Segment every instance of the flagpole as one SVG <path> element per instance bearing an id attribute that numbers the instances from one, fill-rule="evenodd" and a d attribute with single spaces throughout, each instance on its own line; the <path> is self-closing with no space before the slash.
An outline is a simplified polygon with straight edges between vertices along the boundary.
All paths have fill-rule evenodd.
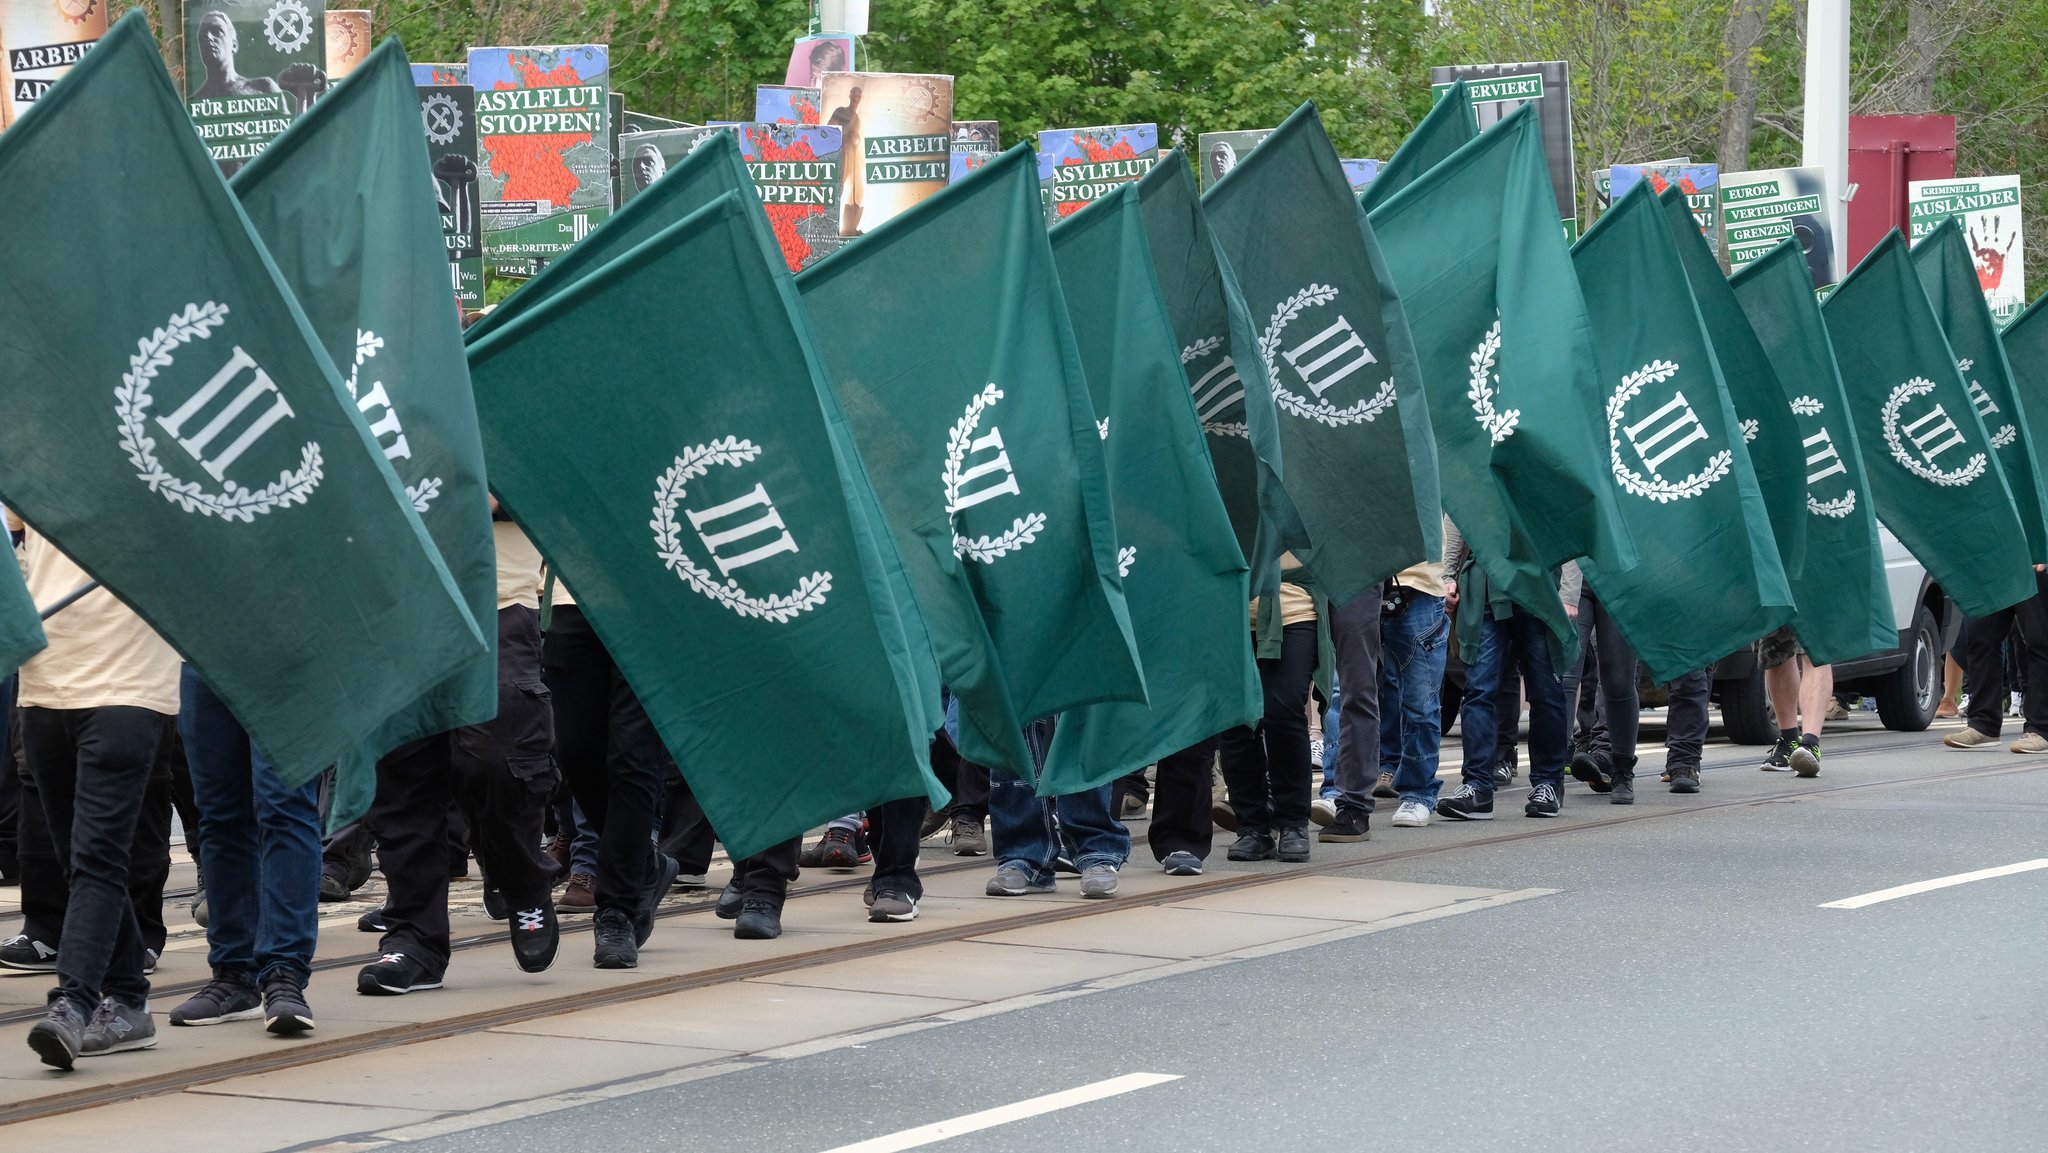
<path id="1" fill-rule="evenodd" d="M 1848 187 L 1849 45 L 1851 19 L 1850 0 L 1809 0 L 1802 165 L 1825 169 L 1827 211 L 1834 247 L 1833 262 L 1838 278 L 1847 275 L 1847 202 L 1853 191 Z"/>
<path id="2" fill-rule="evenodd" d="M 70 592 L 47 608 L 39 610 L 39 619 L 44 621 L 101 587 L 100 582 L 92 580 Z"/>

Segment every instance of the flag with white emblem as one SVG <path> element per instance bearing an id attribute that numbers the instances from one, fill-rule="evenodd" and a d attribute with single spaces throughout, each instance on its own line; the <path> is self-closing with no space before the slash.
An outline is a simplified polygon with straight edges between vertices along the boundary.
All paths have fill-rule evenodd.
<path id="1" fill-rule="evenodd" d="M 0 295 L 0 491 L 13 509 L 133 608 L 205 676 L 289 784 L 305 780 L 358 744 L 387 719 L 472 662 L 486 643 L 398 477 L 279 272 L 196 136 L 170 85 L 142 12 L 134 11 L 0 141 L 0 193 L 14 208 L 0 250 L 8 274 Z M 150 172 L 150 195 L 129 196 L 122 172 Z"/>
<path id="2" fill-rule="evenodd" d="M 1869 442 L 1860 442 L 1849 416 L 1840 375 L 1815 296 L 1808 264 L 1798 243 L 1789 239 L 1735 273 L 1730 285 L 1770 363 L 1799 438 L 1807 542 L 1804 565 L 1789 581 L 1798 611 L 1791 626 L 1814 664 L 1831 664 L 1895 646 L 1905 621 L 1894 623 L 1877 523 L 1863 457 Z"/>
<path id="3" fill-rule="evenodd" d="M 761 212 L 750 189 L 730 193 L 564 288 L 470 348 L 471 366 L 493 488 L 555 568 L 638 697 L 711 822 L 736 859 L 767 848 L 835 816 L 910 795 L 945 800 L 928 769 L 926 711 L 890 650 L 883 559 L 867 542 L 819 401 L 816 359 L 780 258 L 771 263 L 747 215 Z M 592 366 L 609 385 L 564 401 L 557 365 Z M 790 701 L 803 701 L 804 723 L 790 724 Z"/>
<path id="4" fill-rule="evenodd" d="M 1867 255 L 1821 307 L 1858 442 L 1869 447 L 1864 457 L 1877 514 L 1967 615 L 1980 618 L 2035 594 L 2028 542 L 1995 449 L 1902 237 L 1896 230 Z"/>
<path id="5" fill-rule="evenodd" d="M 1616 502 L 1638 552 L 1637 563 L 1617 571 L 1598 555 L 1581 562 L 1588 580 L 1656 681 L 1668 681 L 1716 661 L 1791 620 L 1793 602 L 1739 425 L 1675 246 L 1654 193 L 1646 182 L 1620 199 L 1579 241 L 1572 254 L 1594 330 L 1602 408 L 1594 418 L 1605 423 L 1608 467 L 1620 490 Z"/>
<path id="6" fill-rule="evenodd" d="M 0 678 L 9 675 L 30 657 L 44 648 L 47 643 L 35 606 L 26 588 L 19 566 L 11 554 L 0 561 L 0 594 Z"/>
<path id="7" fill-rule="evenodd" d="M 1052 247 L 1103 441 L 1118 535 L 1120 571 L 1151 704 L 1100 703 L 1065 713 L 1056 729 L 1039 788 L 1043 796 L 1065 795 L 1105 783 L 1228 729 L 1258 723 L 1263 701 L 1246 627 L 1247 571 L 1214 479 L 1202 431 L 1149 255 L 1137 186 L 1123 186 L 1052 230 Z"/>
<path id="8" fill-rule="evenodd" d="M 462 670 L 393 716 L 361 751 L 341 761 L 343 810 L 367 807 L 377 758 L 407 741 L 493 718 L 497 708 L 495 564 L 483 459 L 454 294 L 439 239 L 443 235 L 411 68 L 396 39 L 389 41 L 230 181 L 247 215 L 337 367 L 358 413 L 399 477 L 481 629 L 487 644 Z"/>

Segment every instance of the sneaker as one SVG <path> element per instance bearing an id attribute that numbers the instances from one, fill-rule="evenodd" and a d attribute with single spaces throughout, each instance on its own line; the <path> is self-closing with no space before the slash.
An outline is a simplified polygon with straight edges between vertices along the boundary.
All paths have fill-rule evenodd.
<path id="1" fill-rule="evenodd" d="M 102 1001 L 81 1036 L 78 1056 L 97 1056 L 120 1052 L 153 1049 L 157 1043 L 156 1028 L 152 1017 L 146 1008 L 135 1008 L 123 1005 L 110 998 Z"/>
<path id="2" fill-rule="evenodd" d="M 537 905 L 514 910 L 511 919 L 511 943 L 517 965 L 525 973 L 538 973 L 547 970 L 556 958 L 559 944 L 559 922 L 552 902 L 543 898 Z M 266 999 L 270 991 L 266 984 Z"/>
<path id="3" fill-rule="evenodd" d="M 1613 787 L 1611 773 L 1605 757 L 1596 751 L 1589 750 L 1577 753 L 1571 758 L 1569 770 L 1572 777 L 1585 784 L 1596 794 L 1607 794 Z"/>
<path id="4" fill-rule="evenodd" d="M 948 826 L 952 815 L 951 805 L 938 808 L 927 807 L 926 815 L 920 825 L 919 840 L 924 840 L 936 834 Z"/>
<path id="5" fill-rule="evenodd" d="M 594 939 L 593 962 L 595 968 L 605 970 L 632 969 L 638 966 L 638 946 L 631 917 L 622 909 L 604 908 L 597 913 L 594 923 Z"/>
<path id="6" fill-rule="evenodd" d="M 1496 788 L 1504 787 L 1515 780 L 1518 775 L 1518 754 L 1514 743 L 1510 742 L 1493 769 Z"/>
<path id="7" fill-rule="evenodd" d="M 1784 772 L 1791 771 L 1790 756 L 1798 741 L 1785 737 L 1782 733 L 1776 738 L 1772 749 L 1760 766 L 1761 771 L 1770 772 Z"/>
<path id="8" fill-rule="evenodd" d="M 954 855 L 966 857 L 987 855 L 988 845 L 984 822 L 981 818 L 962 815 L 957 815 L 950 820 L 949 837 Z"/>
<path id="9" fill-rule="evenodd" d="M 1088 899 L 1104 899 L 1114 897 L 1117 893 L 1119 872 L 1117 866 L 1106 864 L 1094 864 L 1083 868 L 1080 885 L 1081 897 Z"/>
<path id="10" fill-rule="evenodd" d="M 1525 805 L 1525 816 L 1535 818 L 1557 817 L 1561 811 L 1561 796 L 1557 786 L 1546 782 L 1534 786 Z"/>
<path id="11" fill-rule="evenodd" d="M 573 873 L 560 898 L 554 903 L 557 913 L 585 914 L 596 912 L 595 877 L 588 873 Z"/>
<path id="12" fill-rule="evenodd" d="M 917 899 L 893 888 L 885 888 L 873 894 L 872 900 L 868 904 L 868 914 L 870 922 L 908 922 L 916 919 L 918 914 Z"/>
<path id="13" fill-rule="evenodd" d="M 1274 857 L 1281 862 L 1294 863 L 1306 862 L 1310 859 L 1311 847 L 1306 827 L 1297 826 L 1284 828 L 1280 831 L 1275 843 Z"/>
<path id="14" fill-rule="evenodd" d="M 485 913 L 491 920 L 504 921 L 509 919 L 510 910 L 503 892 L 496 885 L 486 884 L 483 891 L 482 902 Z"/>
<path id="15" fill-rule="evenodd" d="M 1310 762 L 1312 766 L 1320 767 L 1325 763 L 1326 745 L 1324 737 L 1320 734 L 1310 737 Z"/>
<path id="16" fill-rule="evenodd" d="M 643 893 L 633 917 L 636 947 L 645 944 L 652 934 L 655 913 L 663 896 L 667 894 L 679 872 L 679 865 L 676 859 L 657 850 L 655 875 L 652 883 Z"/>
<path id="17" fill-rule="evenodd" d="M 263 1014 L 263 998 L 251 984 L 216 974 L 215 978 L 191 997 L 170 1012 L 169 1023 L 175 1027 L 207 1026 L 236 1021 L 253 1019 Z"/>
<path id="18" fill-rule="evenodd" d="M 199 880 L 198 885 L 189 907 L 190 914 L 195 924 L 202 928 L 207 928 L 210 917 L 210 908 L 203 876 Z"/>
<path id="19" fill-rule="evenodd" d="M 1147 799 L 1134 793 L 1127 793 L 1122 796 L 1119 808 L 1121 817 L 1127 819 L 1139 818 L 1143 816 L 1148 805 Z"/>
<path id="20" fill-rule="evenodd" d="M 442 978 L 437 974 L 432 974 L 415 959 L 403 952 L 390 952 L 382 955 L 378 961 L 366 966 L 359 971 L 357 984 L 359 994 L 375 996 L 391 996 L 442 988 Z"/>
<path id="21" fill-rule="evenodd" d="M 1333 820 L 1324 827 L 1318 837 L 1319 841 L 1326 843 L 1353 843 L 1369 840 L 1369 814 L 1364 810 L 1347 806 L 1338 810 Z"/>
<path id="22" fill-rule="evenodd" d="M 313 1015 L 305 998 L 303 982 L 294 977 L 280 973 L 265 980 L 263 986 L 263 1015 L 268 1033 L 280 1036 L 293 1036 L 312 1031 L 314 1027 Z"/>
<path id="23" fill-rule="evenodd" d="M 1996 735 L 1986 734 L 1972 727 L 1967 726 L 1957 732 L 1951 734 L 1944 739 L 1944 744 L 1949 747 L 1959 749 L 1973 749 L 1989 747 L 1999 743 Z"/>
<path id="24" fill-rule="evenodd" d="M 819 853 L 819 866 L 837 871 L 851 871 L 861 863 L 861 853 L 855 841 L 855 830 L 839 827 L 826 829 Z"/>
<path id="25" fill-rule="evenodd" d="M 799 867 L 805 869 L 814 869 L 824 867 L 823 860 L 825 842 L 822 838 L 818 841 L 804 845 L 800 851 L 798 861 Z"/>
<path id="26" fill-rule="evenodd" d="M 1803 736 L 1789 754 L 1789 766 L 1800 778 L 1812 778 L 1817 776 L 1820 770 L 1820 742 L 1817 735 L 1808 734 Z M 2038 743 L 2037 749 L 2028 751 L 2048 751 L 2048 741 L 2034 734 L 2028 734 L 2022 738 L 2021 745 L 2030 737 Z M 2014 751 L 2020 751 L 2020 744 L 2015 744 Z"/>
<path id="27" fill-rule="evenodd" d="M 1227 850 L 1227 859 L 1234 862 L 1261 861 L 1271 859 L 1275 848 L 1274 840 L 1271 834 L 1263 830 L 1247 830 L 1242 832 Z"/>
<path id="28" fill-rule="evenodd" d="M 1185 877 L 1202 875 L 1204 866 L 1203 861 L 1190 851 L 1180 850 L 1168 854 L 1161 863 L 1164 871 L 1168 876 Z"/>
<path id="29" fill-rule="evenodd" d="M 160 961 L 160 955 L 156 950 L 145 948 L 143 954 L 142 972 L 146 976 L 154 975 Z"/>
<path id="30" fill-rule="evenodd" d="M 770 940 L 778 938 L 782 931 L 780 916 L 782 907 L 779 902 L 764 898 L 748 898 L 743 902 L 741 911 L 735 920 L 733 934 L 736 939 L 747 940 Z"/>
<path id="31" fill-rule="evenodd" d="M 1491 820 L 1495 818 L 1492 793 L 1481 794 L 1468 783 L 1462 783 L 1458 789 L 1439 799 L 1436 808 L 1437 815 L 1454 820 Z"/>
<path id="32" fill-rule="evenodd" d="M 1695 767 L 1674 766 L 1669 769 L 1670 781 L 1670 791 L 1675 794 L 1696 794 L 1700 789 L 1699 769 Z"/>
<path id="33" fill-rule="evenodd" d="M 1848 719 L 1849 714 L 1840 701 L 1831 699 L 1825 714 L 1826 721 L 1840 721 Z"/>
<path id="34" fill-rule="evenodd" d="M 707 875 L 702 873 L 694 874 L 685 874 L 678 872 L 672 884 L 674 890 L 682 892 L 694 892 L 706 890 L 708 886 Z"/>
<path id="35" fill-rule="evenodd" d="M 383 934 L 389 930 L 386 916 L 387 909 L 385 904 L 381 903 L 360 916 L 357 923 L 358 930 L 362 932 Z"/>
<path id="36" fill-rule="evenodd" d="M 349 900 L 351 893 L 343 877 L 334 872 L 323 871 L 320 884 L 319 900 L 322 904 Z"/>
<path id="37" fill-rule="evenodd" d="M 1310 805 L 1310 819 L 1316 826 L 1328 826 L 1338 819 L 1337 802 L 1332 798 L 1317 797 Z"/>
<path id="38" fill-rule="evenodd" d="M 1034 881 L 1029 870 L 1020 864 L 1006 864 L 999 867 L 995 874 L 985 885 L 985 894 L 991 896 L 1019 896 L 1031 893 L 1047 893 L 1056 891 L 1056 881 L 1051 879 L 1040 882 Z"/>
<path id="39" fill-rule="evenodd" d="M 61 996 L 50 1001 L 41 1020 L 28 1032 L 27 1043 L 45 1065 L 65 1071 L 71 1070 L 83 1047 L 83 1035 L 88 1023 L 73 1001 Z"/>
<path id="40" fill-rule="evenodd" d="M 732 920 L 737 918 L 743 905 L 743 895 L 736 881 L 729 881 L 727 885 L 723 888 L 714 908 L 715 915 L 720 919 Z"/>
<path id="41" fill-rule="evenodd" d="M 1393 784 L 1394 773 L 1383 771 L 1379 775 L 1376 783 L 1372 791 L 1372 796 L 1378 799 L 1393 799 L 1399 796 Z"/>
<path id="42" fill-rule="evenodd" d="M 47 972 L 56 970 L 57 949 L 22 932 L 0 943 L 0 966 L 10 969 L 25 971 Z"/>
<path id="43" fill-rule="evenodd" d="M 1405 800 L 1399 806 L 1391 822 L 1394 827 L 1413 828 L 1425 827 L 1430 824 L 1431 812 L 1430 806 L 1420 801 L 1412 800 Z"/>
<path id="44" fill-rule="evenodd" d="M 1238 822 L 1234 810 L 1224 799 L 1212 799 L 1212 805 L 1211 809 L 1212 821 L 1217 827 L 1229 832 L 1238 832 Z"/>
<path id="45" fill-rule="evenodd" d="M 1055 874 L 1063 874 L 1075 876 L 1081 875 L 1081 870 L 1067 854 L 1061 853 L 1055 857 L 1053 864 L 1053 870 Z"/>
<path id="46" fill-rule="evenodd" d="M 2016 754 L 2035 754 L 2048 752 L 2048 737 L 2031 731 L 2023 733 L 2017 741 L 2010 746 L 2010 751 Z M 1802 773 L 1803 776 L 1812 776 L 1814 773 Z M 1816 759 L 1815 772 L 1818 767 Z"/>

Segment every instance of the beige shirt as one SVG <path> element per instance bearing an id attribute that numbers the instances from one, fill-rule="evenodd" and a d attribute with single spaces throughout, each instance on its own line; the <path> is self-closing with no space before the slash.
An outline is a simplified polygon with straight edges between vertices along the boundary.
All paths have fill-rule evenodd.
<path id="1" fill-rule="evenodd" d="M 537 610 L 539 606 L 539 588 L 542 559 L 536 547 L 517 525 L 509 521 L 494 521 L 492 525 L 495 549 L 499 610 L 520 605 Z"/>
<path id="2" fill-rule="evenodd" d="M 1428 595 L 1440 597 L 1445 595 L 1443 566 L 1439 563 L 1426 561 L 1409 567 L 1396 574 L 1392 579 L 1396 585 Z"/>
<path id="3" fill-rule="evenodd" d="M 50 617 L 43 625 L 49 645 L 20 668 L 19 703 L 22 707 L 77 709 L 123 706 L 144 708 L 173 717 L 179 712 L 181 657 L 135 613 L 106 589 L 97 589 Z M 20 554 L 29 591 L 38 606 L 51 606 L 92 579 L 41 534 L 28 530 Z"/>

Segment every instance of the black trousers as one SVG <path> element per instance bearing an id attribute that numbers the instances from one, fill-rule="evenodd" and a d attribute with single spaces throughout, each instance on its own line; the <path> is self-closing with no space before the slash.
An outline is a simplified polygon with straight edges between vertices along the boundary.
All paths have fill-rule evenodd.
<path id="1" fill-rule="evenodd" d="M 789 885 L 799 876 L 798 857 L 801 847 L 801 838 L 793 838 L 759 853 L 734 862 L 732 879 L 744 898 L 769 900 L 779 909 L 785 900 Z"/>
<path id="2" fill-rule="evenodd" d="M 990 774 L 988 768 L 962 758 L 950 741 L 942 733 L 933 742 L 930 760 L 934 775 L 952 794 L 951 810 L 954 816 L 985 821 L 989 813 Z"/>
<path id="3" fill-rule="evenodd" d="M 2017 624 L 2014 652 L 2028 686 L 2044 686 L 2038 690 L 2025 692 L 2022 703 L 2024 731 L 2048 736 L 2048 575 L 2036 573 L 2037 595 L 2005 609 L 1968 621 L 1965 675 L 1969 693 L 1968 723 L 1971 728 L 1995 738 L 2000 732 L 2009 684 L 2001 654 L 2004 642 Z"/>
<path id="4" fill-rule="evenodd" d="M 1712 668 L 1704 668 L 1689 672 L 1670 684 L 1667 706 L 1666 768 L 1687 768 L 1696 770 L 1700 767 L 1704 744 L 1709 728 L 1708 707 L 1712 684 Z M 1610 718 L 1610 731 L 1617 731 Z"/>
<path id="5" fill-rule="evenodd" d="M 917 871 L 922 823 L 929 806 L 926 797 L 918 796 L 890 801 L 867 810 L 870 848 L 873 858 L 873 872 L 869 887 L 871 892 L 894 888 L 915 900 L 923 896 L 922 883 Z M 946 743 L 942 739 L 934 745 Z"/>
<path id="6" fill-rule="evenodd" d="M 686 780 L 679 771 L 667 773 L 661 809 L 659 850 L 677 860 L 679 875 L 704 875 L 708 870 L 715 846 L 715 833 Z"/>
<path id="7" fill-rule="evenodd" d="M 1162 861 L 1173 852 L 1185 851 L 1205 860 L 1211 849 L 1214 826 L 1211 795 L 1212 771 L 1219 739 L 1213 737 L 1161 759 L 1157 764 L 1152 816 L 1147 829 L 1147 840 L 1156 860 Z"/>
<path id="8" fill-rule="evenodd" d="M 1562 679 L 1568 705 L 1576 706 L 1580 731 L 1575 737 L 1574 748 L 1607 754 L 1615 767 L 1633 767 L 1639 734 L 1640 702 L 1637 687 L 1637 657 L 1604 605 L 1590 590 L 1582 595 L 1576 624 L 1580 642 L 1578 671 Z M 1586 692 L 1589 685 L 1599 690 L 1595 693 Z M 1589 713 L 1594 719 L 1589 729 Z"/>
<path id="9" fill-rule="evenodd" d="M 1306 707 L 1317 660 L 1317 633 L 1314 621 L 1285 626 L 1280 658 L 1257 661 L 1264 692 L 1264 715 L 1258 726 L 1233 728 L 1218 736 L 1223 772 L 1240 829 L 1251 831 L 1308 826 L 1312 786 Z"/>
<path id="10" fill-rule="evenodd" d="M 34 779 L 58 860 L 68 864 L 68 892 L 57 964 L 58 984 L 51 997 L 64 996 L 89 1015 L 104 996 L 136 1009 L 146 1007 L 149 984 L 143 973 L 145 947 L 129 888 L 130 864 L 149 780 L 159 765 L 164 735 L 173 718 L 144 708 L 121 706 L 67 710 L 35 708 L 21 709 L 25 763 Z"/>
<path id="11" fill-rule="evenodd" d="M 556 606 L 543 655 L 544 672 L 553 696 L 556 721 L 556 754 L 565 780 L 599 838 L 596 883 L 597 907 L 633 911 L 656 873 L 653 841 L 663 784 L 677 770 L 640 702 L 579 608 Z"/>
<path id="12" fill-rule="evenodd" d="M 529 908 L 549 898 L 553 873 L 540 848 L 545 811 L 557 780 L 551 757 L 553 719 L 540 669 L 538 613 L 517 605 L 499 611 L 499 713 L 492 722 L 439 734 L 402 746 L 378 763 L 376 796 L 368 817 L 379 838 L 379 860 L 388 885 L 383 952 L 403 951 L 436 975 L 444 972 L 449 958 L 448 859 L 449 808 L 452 800 L 466 820 L 487 880 L 499 888 L 513 908 Z"/>

